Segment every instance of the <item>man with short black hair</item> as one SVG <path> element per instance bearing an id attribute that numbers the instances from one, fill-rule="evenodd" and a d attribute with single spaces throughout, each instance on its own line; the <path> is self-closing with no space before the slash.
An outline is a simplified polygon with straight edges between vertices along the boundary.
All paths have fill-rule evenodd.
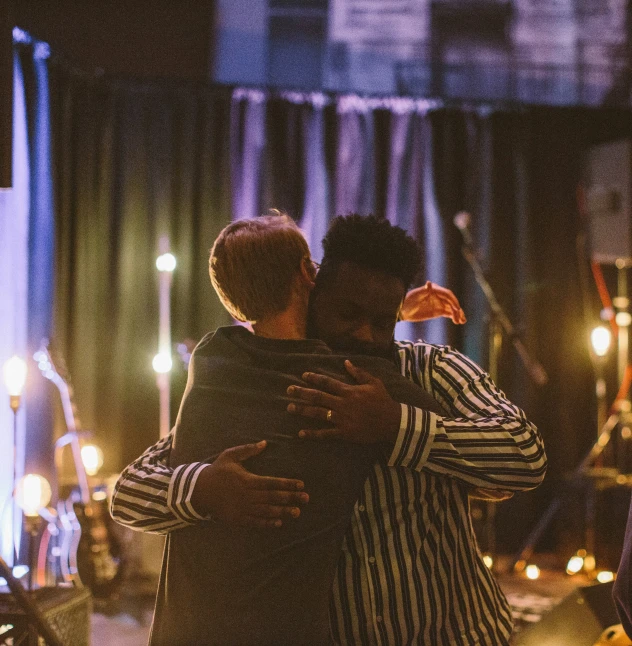
<path id="1" fill-rule="evenodd" d="M 512 627 L 510 608 L 477 548 L 469 513 L 469 492 L 473 486 L 513 492 L 536 487 L 544 477 L 546 461 L 540 435 L 521 410 L 509 402 L 484 371 L 455 350 L 422 342 L 393 343 L 393 331 L 407 287 L 410 238 L 381 218 L 350 216 L 335 220 L 324 242 L 325 254 L 311 302 L 311 325 L 320 338 L 343 351 L 362 349 L 367 353 L 393 357 L 403 374 L 433 395 L 450 414 L 442 415 L 405 404 L 395 413 L 371 375 L 349 368 L 359 383 L 347 384 L 314 373 L 302 376 L 314 388 L 294 387 L 289 395 L 296 398 L 289 410 L 299 415 L 333 422 L 334 429 L 305 429 L 304 442 L 325 436 L 366 443 L 387 442 L 393 447 L 389 458 L 375 464 L 353 512 L 340 557 L 330 607 L 330 621 L 334 642 L 345 644 L 507 645 Z M 211 513 L 217 502 L 211 491 L 231 495 L 208 465 L 189 464 L 172 471 L 165 464 L 171 446 L 169 437 L 150 449 L 121 474 L 112 504 L 113 516 L 132 527 L 164 533 L 189 525 Z M 224 472 L 236 482 L 246 472 L 238 459 Z M 149 470 L 152 476 L 143 495 L 136 495 L 135 486 Z M 278 518 L 294 503 L 271 505 L 268 512 Z M 380 420 L 364 413 L 369 408 L 388 410 Z M 193 491 L 181 483 L 198 478 Z M 286 494 L 280 486 L 278 501 Z"/>

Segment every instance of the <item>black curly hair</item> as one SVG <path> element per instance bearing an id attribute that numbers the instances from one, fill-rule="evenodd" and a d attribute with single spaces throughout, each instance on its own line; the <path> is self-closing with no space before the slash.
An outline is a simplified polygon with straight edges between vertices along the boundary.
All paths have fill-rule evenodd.
<path id="1" fill-rule="evenodd" d="M 346 215 L 334 218 L 323 241 L 324 254 L 322 264 L 316 280 L 317 287 L 323 283 L 334 278 L 341 263 L 347 261 L 375 271 L 379 271 L 399 279 L 407 291 L 422 268 L 422 252 L 416 241 L 401 228 L 393 225 L 385 218 L 370 214 L 365 216 L 355 213 Z"/>

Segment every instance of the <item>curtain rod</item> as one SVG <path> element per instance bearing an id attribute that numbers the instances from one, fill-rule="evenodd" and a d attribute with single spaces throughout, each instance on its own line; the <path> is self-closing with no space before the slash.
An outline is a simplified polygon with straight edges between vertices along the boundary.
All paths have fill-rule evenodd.
<path id="1" fill-rule="evenodd" d="M 354 93 L 343 93 L 291 90 L 286 90 L 272 87 L 240 86 L 233 89 L 233 100 L 239 101 L 244 99 L 258 103 L 277 98 L 291 103 L 311 105 L 320 108 L 330 105 L 335 105 L 338 112 L 367 112 L 382 109 L 398 114 L 417 113 L 423 114 L 444 109 L 453 109 L 475 113 L 481 116 L 488 116 L 496 112 L 516 112 L 524 110 L 527 106 L 520 104 L 463 101 L 429 97 L 425 98 L 402 95 L 373 95 Z"/>
<path id="2" fill-rule="evenodd" d="M 13 30 L 13 41 L 16 46 L 32 45 L 34 58 L 52 61 L 61 66 L 69 73 L 90 82 L 106 82 L 115 87 L 127 87 L 131 89 L 150 90 L 168 87 L 185 88 L 194 85 L 199 88 L 232 90 L 234 100 L 248 99 L 250 101 L 263 102 L 270 98 L 277 98 L 296 104 L 307 104 L 319 108 L 334 104 L 339 113 L 354 112 L 367 112 L 382 109 L 398 114 L 418 113 L 423 114 L 444 109 L 453 109 L 488 116 L 496 112 L 519 112 L 530 106 L 518 103 L 463 100 L 434 97 L 418 97 L 407 95 L 376 95 L 347 92 L 341 93 L 322 91 L 308 91 L 267 86 L 238 86 L 213 82 L 193 82 L 182 80 L 175 81 L 170 79 L 127 79 L 107 76 L 102 68 L 95 68 L 91 73 L 73 64 L 64 56 L 52 51 L 48 43 L 35 38 L 27 31 L 16 26 Z"/>

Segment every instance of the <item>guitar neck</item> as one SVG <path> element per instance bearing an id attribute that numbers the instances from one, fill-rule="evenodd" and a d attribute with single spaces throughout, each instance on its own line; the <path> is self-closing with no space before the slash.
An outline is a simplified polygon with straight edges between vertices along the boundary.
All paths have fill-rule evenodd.
<path id="1" fill-rule="evenodd" d="M 65 421 L 68 432 L 55 442 L 55 463 L 59 474 L 61 469 L 63 449 L 66 445 L 70 445 L 78 481 L 81 499 L 84 505 L 90 504 L 91 497 L 88 479 L 81 455 L 81 448 L 79 440 L 80 423 L 77 413 L 77 408 L 74 401 L 72 388 L 66 380 L 59 374 L 45 345 L 39 352 L 45 356 L 47 364 L 44 369 L 40 366 L 44 376 L 54 383 L 59 392 Z"/>
<path id="2" fill-rule="evenodd" d="M 63 453 L 63 449 L 68 445 L 70 446 L 78 482 L 81 500 L 84 505 L 90 504 L 91 497 L 89 484 L 87 474 L 81 456 L 81 450 L 78 433 L 74 430 L 70 430 L 55 442 L 55 464 L 59 473 L 61 470 Z"/>

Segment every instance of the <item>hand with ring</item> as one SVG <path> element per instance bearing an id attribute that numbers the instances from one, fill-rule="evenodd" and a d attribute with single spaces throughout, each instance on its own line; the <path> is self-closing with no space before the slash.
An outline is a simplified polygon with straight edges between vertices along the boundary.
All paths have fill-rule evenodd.
<path id="1" fill-rule="evenodd" d="M 330 439 L 335 438 L 360 443 L 395 442 L 398 433 L 401 419 L 401 405 L 392 399 L 381 381 L 366 371 L 356 367 L 349 361 L 345 361 L 345 368 L 357 383 L 348 384 L 330 377 L 315 373 L 305 373 L 302 378 L 314 388 L 290 386 L 287 392 L 289 396 L 295 399 L 294 403 L 289 404 L 287 410 L 291 413 L 331 423 L 333 427 L 314 430 L 301 430 L 298 437 L 314 439 Z"/>

